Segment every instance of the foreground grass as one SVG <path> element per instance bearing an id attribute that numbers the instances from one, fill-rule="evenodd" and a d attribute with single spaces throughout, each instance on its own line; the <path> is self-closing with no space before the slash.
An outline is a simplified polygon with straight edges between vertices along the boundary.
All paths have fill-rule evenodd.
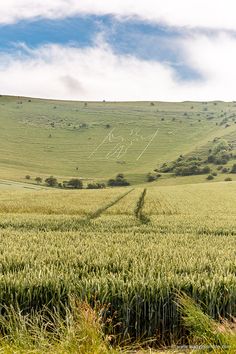
<path id="1" fill-rule="evenodd" d="M 203 312 L 201 308 L 192 299 L 185 295 L 177 295 L 179 310 L 182 314 L 182 318 L 186 326 L 189 330 L 189 334 L 185 341 L 188 345 L 174 349 L 167 349 L 158 350 L 152 349 L 141 349 L 142 343 L 135 342 L 137 344 L 130 346 L 112 347 L 111 343 L 115 341 L 112 336 L 106 336 L 104 330 L 105 324 L 101 315 L 104 309 L 92 309 L 88 303 L 71 298 L 69 307 L 64 308 L 65 314 L 63 317 L 55 308 L 53 312 L 45 307 L 41 313 L 25 315 L 18 309 L 11 308 L 4 308 L 5 314 L 0 316 L 0 327 L 2 335 L 0 339 L 0 352 L 7 354 L 27 354 L 32 353 L 39 354 L 43 353 L 52 354 L 121 354 L 158 354 L 163 353 L 167 354 L 194 353 L 203 353 L 210 352 L 218 354 L 223 353 L 232 354 L 236 352 L 236 333 L 235 322 L 222 319 L 221 322 L 217 322 Z"/>
<path id="2" fill-rule="evenodd" d="M 2 334 L 0 338 L 0 352 L 7 354 L 19 353 L 17 354 L 28 354 L 32 353 L 39 354 L 43 353 L 52 354 L 122 354 L 135 354 L 162 353 L 163 351 L 156 350 L 149 348 L 141 349 L 142 343 L 124 346 L 124 342 L 121 347 L 113 347 L 111 344 L 114 339 L 112 336 L 105 336 L 104 329 L 105 324 L 100 315 L 103 309 L 97 310 L 92 309 L 88 303 L 73 299 L 71 299 L 69 306 L 64 308 L 66 315 L 62 317 L 60 313 L 55 309 L 52 311 L 45 307 L 41 313 L 25 315 L 19 310 L 12 307 L 8 308 L 4 308 L 5 314 L 0 316 L 0 327 Z"/>
<path id="3" fill-rule="evenodd" d="M 115 354 L 120 352 L 120 350 L 113 349 L 110 344 L 108 338 L 103 333 L 101 320 L 95 311 L 86 303 L 82 303 L 72 300 L 69 307 L 64 308 L 66 316 L 62 317 L 57 310 L 51 311 L 45 308 L 40 314 L 23 315 L 21 311 L 17 310 L 12 307 L 6 309 L 5 315 L 0 317 L 0 326 L 2 331 L 5 335 L 0 340 L 0 352 L 9 353 L 55 353 L 62 354 L 66 353 L 91 354 Z"/>
<path id="4" fill-rule="evenodd" d="M 236 328 L 235 321 L 234 317 L 229 320 L 223 319 L 219 322 L 214 320 L 209 316 L 203 312 L 202 308 L 193 301 L 192 299 L 185 295 L 179 296 L 179 303 L 181 311 L 183 315 L 183 319 L 186 326 L 189 330 L 190 334 L 188 339 L 191 344 L 191 347 L 199 348 L 198 352 L 207 352 L 209 351 L 215 353 L 227 353 L 232 354 L 236 352 Z"/>

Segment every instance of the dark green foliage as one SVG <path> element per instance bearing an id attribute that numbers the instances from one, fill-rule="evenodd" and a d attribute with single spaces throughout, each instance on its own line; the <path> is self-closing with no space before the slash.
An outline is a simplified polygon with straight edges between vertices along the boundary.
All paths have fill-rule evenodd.
<path id="1" fill-rule="evenodd" d="M 213 180 L 214 178 L 214 176 L 212 175 L 208 175 L 206 179 L 209 180 Z"/>
<path id="2" fill-rule="evenodd" d="M 82 189 L 83 187 L 83 183 L 80 179 L 74 178 L 70 180 L 67 183 L 67 187 L 69 188 L 78 189 Z"/>
<path id="3" fill-rule="evenodd" d="M 38 184 L 42 183 L 42 178 L 40 177 L 36 177 L 35 180 Z"/>
<path id="4" fill-rule="evenodd" d="M 177 176 L 184 176 L 197 175 L 210 173 L 211 171 L 210 167 L 206 165 L 204 165 L 204 162 L 201 157 L 197 156 L 189 156 L 183 157 L 185 156 L 181 155 L 176 160 L 169 163 L 165 163 L 160 167 L 159 171 L 165 173 L 173 173 Z"/>
<path id="5" fill-rule="evenodd" d="M 31 176 L 30 175 L 26 175 L 25 178 L 25 179 L 30 180 L 31 178 Z"/>
<path id="6" fill-rule="evenodd" d="M 87 187 L 87 189 L 102 189 L 106 188 L 106 185 L 103 183 L 89 183 Z"/>
<path id="7" fill-rule="evenodd" d="M 209 166 L 203 166 L 202 168 L 202 163 L 198 158 L 194 157 L 193 157 L 186 159 L 180 157 L 174 162 L 173 162 L 169 165 L 165 164 L 161 166 L 160 172 L 171 172 L 175 174 L 177 176 L 184 176 L 197 175 L 210 173 L 210 171 L 211 171 Z"/>
<path id="8" fill-rule="evenodd" d="M 129 186 L 130 184 L 124 177 L 124 175 L 120 173 L 120 174 L 117 175 L 115 179 L 110 179 L 108 182 L 108 186 L 112 187 L 117 186 Z"/>
<path id="9" fill-rule="evenodd" d="M 228 173 L 229 172 L 229 168 L 224 167 L 222 170 L 222 173 Z"/>
<path id="10" fill-rule="evenodd" d="M 149 173 L 147 175 L 147 182 L 152 182 L 156 180 L 161 177 L 161 174 L 157 174 Z"/>
<path id="11" fill-rule="evenodd" d="M 207 159 L 209 163 L 213 163 L 219 165 L 219 164 L 222 165 L 227 164 L 227 163 L 232 157 L 232 153 L 230 152 L 232 149 L 232 147 L 226 140 L 222 139 L 214 139 L 213 143 L 214 143 L 213 149 L 211 149 L 209 150 L 210 154 Z"/>
<path id="12" fill-rule="evenodd" d="M 232 178 L 228 177 L 227 178 L 226 176 L 225 181 L 232 181 Z"/>
<path id="13" fill-rule="evenodd" d="M 45 182 L 48 186 L 53 187 L 57 186 L 58 182 L 56 178 L 52 176 L 51 176 L 47 178 L 46 177 Z"/>
<path id="14" fill-rule="evenodd" d="M 213 163 L 219 165 L 223 165 L 228 164 L 226 163 L 230 160 L 231 156 L 230 154 L 224 153 L 220 153 L 222 154 L 218 154 L 214 156 L 215 155 L 209 155 L 208 157 L 208 161 L 209 163 Z"/>
<path id="15" fill-rule="evenodd" d="M 201 171 L 202 174 L 206 174 L 210 172 L 211 170 L 209 166 L 207 166 L 203 167 L 203 169 Z"/>
<path id="16" fill-rule="evenodd" d="M 214 155 L 209 155 L 207 159 L 209 163 L 214 163 L 215 162 L 215 158 Z"/>
<path id="17" fill-rule="evenodd" d="M 206 173 L 210 172 L 208 170 L 205 172 L 195 164 L 191 164 L 193 165 L 183 166 L 177 167 L 175 170 L 175 175 L 178 176 L 184 176 L 197 175 Z"/>
<path id="18" fill-rule="evenodd" d="M 236 165 L 235 163 L 232 167 L 230 172 L 232 173 L 236 173 Z"/>
<path id="19" fill-rule="evenodd" d="M 189 155 L 185 156 L 181 155 L 174 161 L 168 163 L 164 163 L 160 168 L 156 170 L 165 173 L 171 173 L 177 176 L 187 176 L 205 174 L 210 174 L 212 169 L 206 164 L 209 163 L 219 165 L 216 170 L 226 173 L 230 172 L 232 173 L 236 173 L 236 166 L 230 170 L 227 166 L 224 169 L 222 165 L 226 165 L 231 160 L 235 158 L 235 155 L 233 151 L 233 144 L 224 139 L 216 137 L 213 141 L 211 147 L 208 147 L 208 156 L 204 155 L 205 151 L 198 153 L 199 155 Z M 155 177 L 147 175 L 151 182 Z M 217 176 L 216 171 L 211 174 L 213 176 Z"/>

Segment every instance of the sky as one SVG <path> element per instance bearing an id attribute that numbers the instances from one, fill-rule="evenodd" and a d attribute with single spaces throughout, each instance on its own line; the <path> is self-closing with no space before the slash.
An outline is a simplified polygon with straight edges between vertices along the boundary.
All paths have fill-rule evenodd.
<path id="1" fill-rule="evenodd" d="M 152 101 L 219 100 L 232 101 L 236 99 L 236 0 L 54 0 L 9 0 L 0 3 L 0 94 L 73 100 L 114 101 Z"/>

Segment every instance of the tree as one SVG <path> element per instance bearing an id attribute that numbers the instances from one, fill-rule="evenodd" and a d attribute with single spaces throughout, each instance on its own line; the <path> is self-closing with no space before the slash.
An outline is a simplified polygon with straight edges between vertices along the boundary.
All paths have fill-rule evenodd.
<path id="1" fill-rule="evenodd" d="M 231 169 L 231 173 L 236 173 L 236 164 L 234 164 Z"/>
<path id="2" fill-rule="evenodd" d="M 37 183 L 38 184 L 42 183 L 42 178 L 40 177 L 36 177 L 35 180 Z"/>
<path id="3" fill-rule="evenodd" d="M 228 182 L 226 181 L 232 181 L 232 178 L 228 177 L 226 177 L 224 181 Z"/>
<path id="4" fill-rule="evenodd" d="M 212 175 L 208 175 L 207 180 L 213 180 L 214 178 L 214 176 Z"/>
<path id="5" fill-rule="evenodd" d="M 70 187 L 76 189 L 81 189 L 83 188 L 83 184 L 81 180 L 79 179 L 72 179 L 70 180 L 69 180 L 67 184 L 69 188 Z"/>
<path id="6" fill-rule="evenodd" d="M 124 174 L 120 173 L 118 175 L 117 173 L 116 179 L 124 179 Z"/>
<path id="7" fill-rule="evenodd" d="M 115 179 L 110 179 L 108 182 L 108 186 L 128 186 L 131 184 L 123 177 L 125 176 L 121 173 L 119 173 L 116 177 Z"/>
<path id="8" fill-rule="evenodd" d="M 205 174 L 212 172 L 211 171 L 210 167 L 208 166 L 204 166 L 202 170 L 202 173 Z"/>
<path id="9" fill-rule="evenodd" d="M 47 178 L 46 177 L 45 182 L 46 184 L 51 187 L 55 187 L 58 183 L 56 178 L 52 176 L 51 176 Z"/>
<path id="10" fill-rule="evenodd" d="M 31 178 L 31 176 L 30 175 L 26 175 L 25 178 L 25 179 L 30 180 Z"/>
<path id="11" fill-rule="evenodd" d="M 156 174 L 148 173 L 146 179 L 147 177 L 147 182 L 152 182 L 156 180 L 161 177 L 161 174 Z"/>
<path id="12" fill-rule="evenodd" d="M 225 139 L 220 139 L 216 145 L 217 146 L 214 146 L 213 150 L 213 154 L 216 154 L 220 152 L 221 151 L 227 151 L 231 148 L 230 147 L 228 143 Z"/>

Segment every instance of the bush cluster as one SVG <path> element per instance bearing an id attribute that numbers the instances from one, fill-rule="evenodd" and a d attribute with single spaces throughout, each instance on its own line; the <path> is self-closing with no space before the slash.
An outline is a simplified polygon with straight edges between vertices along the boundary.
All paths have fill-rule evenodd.
<path id="1" fill-rule="evenodd" d="M 210 152 L 210 154 L 207 159 L 207 160 L 209 163 L 213 163 L 219 165 L 223 165 L 228 163 L 228 161 L 234 157 L 233 153 L 231 152 L 232 150 L 232 146 L 224 139 L 216 139 L 212 142 L 216 143 L 212 150 L 208 151 Z"/>
<path id="2" fill-rule="evenodd" d="M 103 183 L 90 183 L 87 185 L 87 189 L 105 189 L 106 187 L 107 186 Z"/>
<path id="3" fill-rule="evenodd" d="M 124 175 L 120 173 L 120 174 L 117 175 L 115 179 L 109 179 L 108 182 L 108 186 L 112 187 L 119 186 L 129 186 L 130 184 L 124 177 Z"/>
<path id="4" fill-rule="evenodd" d="M 44 180 L 45 184 L 49 187 L 53 187 L 69 189 L 84 189 L 82 180 L 77 178 L 73 178 L 67 181 L 63 181 L 63 183 L 58 182 L 57 178 L 53 176 L 49 176 L 51 177 L 48 177 Z M 122 186 L 128 186 L 131 184 L 125 179 L 124 174 L 120 173 L 114 178 L 116 179 L 109 179 L 107 185 L 111 187 Z M 107 184 L 103 183 L 88 183 L 87 187 L 85 188 L 90 189 L 105 189 Z M 35 180 L 37 184 L 41 184 L 43 181 L 41 177 L 36 177 Z M 31 176 L 27 175 L 24 177 L 29 180 L 31 179 Z M 156 174 L 158 175 L 155 175 L 155 179 L 161 176 L 161 175 Z"/>
<path id="5" fill-rule="evenodd" d="M 155 181 L 162 176 L 160 175 L 162 174 L 154 173 L 156 174 L 152 173 L 148 173 L 146 179 L 147 177 L 147 182 L 151 182 Z"/>
<path id="6" fill-rule="evenodd" d="M 181 154 L 180 156 L 176 161 L 172 162 L 169 164 L 166 163 L 161 166 L 160 171 L 161 172 L 167 173 L 169 172 L 173 173 L 177 176 L 187 176 L 194 175 L 207 174 L 211 172 L 210 167 L 208 166 L 202 166 L 203 161 L 198 157 L 193 156 L 188 158 L 184 158 Z"/>

